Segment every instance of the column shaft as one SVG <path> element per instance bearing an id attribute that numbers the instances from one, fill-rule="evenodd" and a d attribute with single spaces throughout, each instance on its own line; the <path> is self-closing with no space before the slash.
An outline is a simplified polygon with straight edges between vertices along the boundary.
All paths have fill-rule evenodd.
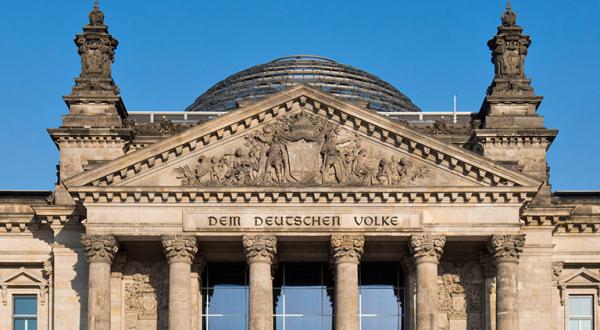
<path id="1" fill-rule="evenodd" d="M 191 281 L 190 288 L 192 305 L 191 306 L 191 325 L 193 330 L 202 330 L 202 319 L 200 315 L 201 303 L 202 303 L 201 298 L 199 276 L 197 273 L 192 272 L 191 277 Z"/>
<path id="2" fill-rule="evenodd" d="M 342 262 L 335 265 L 335 303 L 334 307 L 335 323 L 335 329 L 346 330 L 359 330 L 359 302 L 358 298 L 359 294 L 358 279 L 358 264 L 350 262 Z"/>
<path id="3" fill-rule="evenodd" d="M 197 245 L 196 238 L 192 236 L 175 235 L 171 236 L 163 236 L 162 242 L 165 253 L 169 263 L 169 307 L 168 311 L 169 319 L 169 330 L 190 330 L 192 325 L 192 317 L 191 312 L 192 308 L 191 293 L 191 265 L 197 251 Z"/>
<path id="4" fill-rule="evenodd" d="M 273 329 L 273 293 L 271 267 L 271 263 L 261 262 L 252 262 L 249 266 L 249 330 L 262 330 Z"/>
<path id="5" fill-rule="evenodd" d="M 518 264 L 514 262 L 499 262 L 497 265 L 497 281 L 496 288 L 497 292 L 496 297 L 496 310 L 497 316 L 496 318 L 497 330 L 519 329 L 518 306 Z"/>
<path id="6" fill-rule="evenodd" d="M 496 330 L 508 330 L 519 329 L 518 300 L 518 261 L 525 245 L 525 235 L 493 235 L 490 240 L 488 246 L 488 250 L 491 254 L 496 264 Z"/>
<path id="7" fill-rule="evenodd" d="M 411 239 L 409 247 L 413 255 L 415 261 L 416 273 L 416 330 L 437 330 L 437 300 L 438 302 L 437 291 L 438 265 L 442 254 L 446 239 L 444 235 L 415 234 L 411 236 Z"/>
<path id="8" fill-rule="evenodd" d="M 171 262 L 169 266 L 169 329 L 186 330 L 191 329 L 191 264 L 184 262 Z"/>
<path id="9" fill-rule="evenodd" d="M 96 330 L 110 330 L 111 326 L 111 296 L 110 292 L 111 274 L 111 264 L 118 249 L 117 242 L 113 236 L 95 235 L 82 235 L 81 242 L 87 257 L 89 263 L 88 284 L 88 328 Z"/>
<path id="10" fill-rule="evenodd" d="M 437 263 L 427 262 L 421 262 L 416 265 L 417 290 L 416 299 L 416 322 L 418 330 L 428 330 L 437 329 L 436 324 L 436 316 L 437 310 L 436 305 L 437 299 L 437 277 L 438 267 Z"/>
<path id="11" fill-rule="evenodd" d="M 358 330 L 360 322 L 359 307 L 359 295 L 358 266 L 364 250 L 364 237 L 356 235 L 332 235 L 331 240 L 331 260 L 334 265 L 335 286 L 334 309 L 334 322 L 336 330 Z"/>
<path id="12" fill-rule="evenodd" d="M 249 330 L 273 330 L 273 297 L 272 274 L 272 267 L 277 251 L 277 240 L 275 236 L 257 235 L 245 235 L 243 238 L 243 244 L 249 268 Z"/>
<path id="13" fill-rule="evenodd" d="M 90 262 L 89 267 L 89 280 L 88 303 L 88 325 L 91 329 L 98 330 L 109 330 L 111 318 L 110 317 L 111 304 L 110 285 L 110 263 L 102 262 Z"/>

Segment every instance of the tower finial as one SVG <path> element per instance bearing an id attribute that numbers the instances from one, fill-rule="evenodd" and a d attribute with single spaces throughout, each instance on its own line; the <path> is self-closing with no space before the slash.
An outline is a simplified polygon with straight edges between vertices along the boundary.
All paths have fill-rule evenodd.
<path id="1" fill-rule="evenodd" d="M 502 25 L 507 26 L 512 26 L 516 25 L 516 13 L 513 12 L 512 9 L 511 5 L 510 0 L 507 1 L 506 9 L 502 16 Z"/>
<path id="2" fill-rule="evenodd" d="M 94 26 L 104 25 L 104 13 L 100 10 L 99 5 L 99 1 L 97 0 L 95 2 L 94 0 L 94 5 L 92 11 L 88 14 L 90 25 L 96 25 Z"/>
<path id="3" fill-rule="evenodd" d="M 533 89 L 524 72 L 525 60 L 531 42 L 530 37 L 523 34 L 523 29 L 516 22 L 516 13 L 512 11 L 510 1 L 507 1 L 506 11 L 502 15 L 502 23 L 498 28 L 498 33 L 487 43 L 492 53 L 492 61 L 495 67 L 495 75 L 492 84 L 488 90 L 488 95 L 498 96 L 499 95 L 510 95 L 533 96 Z"/>
<path id="4" fill-rule="evenodd" d="M 112 64 L 114 61 L 114 52 L 119 42 L 108 33 L 108 28 L 104 23 L 104 14 L 99 8 L 98 1 L 95 1 L 93 10 L 89 14 L 89 23 L 83 27 L 83 34 L 78 34 L 75 39 L 75 43 L 78 48 L 78 52 L 81 58 L 81 72 L 72 91 L 72 95 L 96 95 L 113 96 L 119 94 L 119 90 L 112 78 Z"/>

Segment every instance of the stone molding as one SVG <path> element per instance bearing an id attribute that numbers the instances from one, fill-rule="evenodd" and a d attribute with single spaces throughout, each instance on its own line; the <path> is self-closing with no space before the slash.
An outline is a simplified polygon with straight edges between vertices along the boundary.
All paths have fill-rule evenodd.
<path id="1" fill-rule="evenodd" d="M 249 264 L 256 262 L 261 262 L 266 263 L 273 264 L 275 260 L 277 252 L 277 240 L 276 236 L 270 235 L 244 235 L 242 238 L 243 245 L 246 259 Z"/>
<path id="2" fill-rule="evenodd" d="M 118 243 L 115 237 L 111 235 L 95 235 L 83 234 L 81 238 L 81 243 L 84 249 L 87 258 L 89 263 L 96 262 L 100 262 L 107 263 L 111 264 L 115 256 L 119 249 L 118 247 Z"/>
<path id="3" fill-rule="evenodd" d="M 487 247 L 489 252 L 492 256 L 496 262 L 496 264 L 504 262 L 509 262 L 518 263 L 521 254 L 522 254 L 525 243 L 525 234 L 518 234 L 516 235 L 493 235 L 489 241 Z"/>
<path id="4" fill-rule="evenodd" d="M 192 264 L 192 260 L 193 261 L 198 250 L 197 245 L 197 240 L 195 236 L 189 235 L 164 235 L 162 238 L 162 243 L 164 250 L 166 256 L 169 263 L 175 263 L 182 262 Z"/>
<path id="5" fill-rule="evenodd" d="M 391 188 L 379 187 L 375 189 L 367 189 L 370 187 L 340 188 L 336 189 L 332 187 L 314 188 L 303 188 L 295 187 L 293 191 L 283 188 L 279 189 L 271 187 L 249 188 L 204 188 L 200 193 L 196 187 L 159 187 L 148 187 L 144 192 L 135 187 L 79 187 L 70 190 L 75 200 L 79 202 L 92 203 L 194 203 L 202 202 L 239 203 L 244 204 L 250 202 L 295 203 L 316 202 L 339 203 L 409 203 L 413 204 L 428 203 L 452 203 L 479 204 L 483 203 L 512 204 L 516 203 L 520 204 L 530 201 L 535 194 L 526 188 L 514 187 L 484 187 L 426 188 Z"/>
<path id="6" fill-rule="evenodd" d="M 330 250 L 331 258 L 333 263 L 340 263 L 347 262 L 359 264 L 364 251 L 364 247 L 365 241 L 364 236 L 360 235 L 339 234 L 331 235 L 330 242 Z"/>
<path id="7" fill-rule="evenodd" d="M 446 235 L 417 234 L 411 235 L 411 236 L 409 248 L 414 258 L 416 264 L 427 262 L 432 263 L 438 263 L 442 255 L 444 246 L 446 241 Z"/>
<path id="8" fill-rule="evenodd" d="M 326 94 L 304 86 L 299 86 L 282 95 L 276 95 L 254 105 L 243 113 L 247 116 L 241 119 L 238 113 L 229 113 L 145 148 L 144 152 L 128 155 L 116 162 L 65 180 L 66 186 L 105 186 L 120 182 L 138 174 L 149 170 L 168 161 L 188 154 L 199 148 L 216 143 L 235 134 L 240 136 L 262 123 L 285 115 L 292 111 L 302 110 L 328 119 L 331 123 L 337 123 L 362 136 L 377 140 L 391 148 L 413 156 L 429 165 L 443 168 L 461 177 L 483 185 L 494 186 L 498 185 L 511 186 L 537 186 L 539 182 L 519 173 L 502 168 L 485 159 L 417 132 L 400 124 L 374 114 L 366 113 L 350 103 L 340 101 Z M 319 98 L 333 105 L 326 105 L 315 99 Z"/>

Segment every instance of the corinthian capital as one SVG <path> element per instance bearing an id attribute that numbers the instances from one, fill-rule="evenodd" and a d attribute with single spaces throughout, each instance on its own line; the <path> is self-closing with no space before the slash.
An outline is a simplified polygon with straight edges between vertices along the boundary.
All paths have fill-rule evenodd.
<path id="1" fill-rule="evenodd" d="M 198 249 L 197 246 L 197 241 L 195 236 L 176 235 L 164 235 L 162 238 L 162 243 L 164 251 L 169 263 L 178 262 L 185 262 L 191 264 L 195 256 Z"/>
<path id="2" fill-rule="evenodd" d="M 246 257 L 248 263 L 258 262 L 262 262 L 273 263 L 277 252 L 277 239 L 275 236 L 267 235 L 243 235 L 243 244 Z"/>
<path id="3" fill-rule="evenodd" d="M 411 237 L 409 248 L 417 264 L 423 262 L 430 262 L 439 263 L 442 254 L 446 239 L 446 235 L 413 234 Z"/>
<path id="4" fill-rule="evenodd" d="M 115 256 L 118 250 L 118 245 L 117 241 L 114 236 L 110 235 L 90 235 L 84 234 L 81 238 L 81 243 L 83 247 L 88 260 L 88 262 L 100 262 L 111 263 Z"/>
<path id="5" fill-rule="evenodd" d="M 352 262 L 359 263 L 361 259 L 362 255 L 364 251 L 364 237 L 357 235 L 337 234 L 331 236 L 331 251 L 332 261 L 336 263 L 341 262 Z"/>
<path id="6" fill-rule="evenodd" d="M 488 250 L 491 254 L 497 263 L 502 262 L 514 262 L 518 263 L 519 258 L 525 244 L 525 235 L 521 234 L 519 235 L 492 235 L 492 236 L 488 244 Z"/>

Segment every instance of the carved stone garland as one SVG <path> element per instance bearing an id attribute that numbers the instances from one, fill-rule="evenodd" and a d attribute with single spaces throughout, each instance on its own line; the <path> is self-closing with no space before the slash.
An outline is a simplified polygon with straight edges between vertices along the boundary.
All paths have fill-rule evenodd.
<path id="1" fill-rule="evenodd" d="M 90 235 L 84 234 L 81 238 L 81 243 L 83 247 L 89 262 L 102 262 L 111 263 L 116 254 L 118 250 L 118 245 L 117 241 L 114 236 L 110 235 Z"/>
<path id="2" fill-rule="evenodd" d="M 338 185 L 346 186 L 359 185 L 373 185 L 386 186 L 409 185 L 426 176 L 428 171 L 425 166 L 418 166 L 407 158 L 396 154 L 388 158 L 371 151 L 361 145 L 358 135 L 342 128 L 320 117 L 304 112 L 286 116 L 267 124 L 258 131 L 246 134 L 244 146 L 238 148 L 232 153 L 226 153 L 220 156 L 210 157 L 203 155 L 199 157 L 196 165 L 179 167 L 176 171 L 183 186 L 269 186 L 311 184 Z"/>
<path id="3" fill-rule="evenodd" d="M 243 245 L 246 257 L 248 263 L 257 262 L 265 262 L 273 264 L 277 253 L 277 239 L 275 236 L 263 235 L 243 235 Z"/>

